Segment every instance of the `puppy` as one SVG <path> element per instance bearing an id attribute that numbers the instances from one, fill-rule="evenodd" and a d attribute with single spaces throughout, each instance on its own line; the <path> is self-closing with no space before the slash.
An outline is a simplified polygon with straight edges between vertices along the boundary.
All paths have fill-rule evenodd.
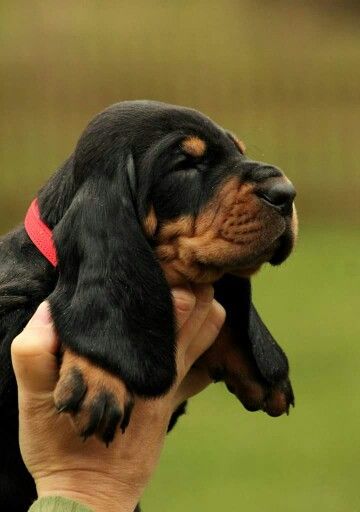
<path id="1" fill-rule="evenodd" d="M 243 143 L 198 111 L 152 101 L 132 101 L 113 105 L 94 118 L 82 135 L 73 153 L 41 190 L 28 212 L 25 224 L 0 239 L 0 510 L 25 511 L 35 497 L 34 483 L 21 461 L 17 435 L 16 385 L 11 367 L 10 343 L 25 325 L 40 302 L 47 298 L 61 343 L 60 376 L 54 395 L 55 405 L 60 411 L 71 414 L 76 431 L 85 438 L 94 434 L 109 444 L 120 427 L 123 431 L 130 420 L 134 396 L 155 397 L 167 392 L 175 377 L 175 329 L 170 287 L 187 283 L 214 283 L 216 299 L 226 308 L 227 319 L 216 341 L 197 363 L 206 369 L 214 380 L 222 380 L 248 410 L 263 410 L 274 416 L 287 412 L 294 401 L 287 359 L 261 320 L 252 303 L 249 277 L 265 263 L 281 264 L 291 252 L 296 238 L 297 224 L 294 205 L 295 189 L 279 168 L 247 158 Z M 182 407 L 174 415 L 173 424 Z"/>

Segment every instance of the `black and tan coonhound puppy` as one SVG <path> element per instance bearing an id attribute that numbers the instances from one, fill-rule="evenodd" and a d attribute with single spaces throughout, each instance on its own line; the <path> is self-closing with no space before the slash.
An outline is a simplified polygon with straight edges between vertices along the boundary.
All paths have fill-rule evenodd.
<path id="1" fill-rule="evenodd" d="M 153 398 L 167 391 L 175 378 L 175 330 L 170 287 L 187 283 L 214 283 L 216 299 L 226 308 L 227 320 L 218 338 L 197 364 L 206 367 L 214 380 L 222 380 L 248 410 L 263 410 L 273 416 L 287 412 L 294 399 L 289 379 L 287 358 L 264 325 L 252 304 L 249 277 L 266 262 L 276 265 L 284 261 L 292 250 L 296 236 L 296 215 L 293 203 L 295 192 L 291 183 L 277 167 L 248 159 L 241 141 L 200 113 L 191 109 L 150 101 L 131 101 L 113 105 L 95 117 L 83 133 L 73 153 L 40 191 L 37 200 L 41 227 L 50 231 L 56 252 L 56 262 L 46 259 L 39 243 L 29 236 L 23 225 L 0 239 L 0 510 L 25 511 L 35 496 L 34 485 L 22 462 L 18 446 L 16 386 L 10 360 L 10 344 L 32 315 L 40 302 L 47 298 L 62 346 L 59 358 L 60 376 L 54 395 L 55 407 L 72 415 L 77 432 L 85 437 L 95 434 L 109 444 L 119 428 L 124 430 L 129 422 L 134 395 Z"/>

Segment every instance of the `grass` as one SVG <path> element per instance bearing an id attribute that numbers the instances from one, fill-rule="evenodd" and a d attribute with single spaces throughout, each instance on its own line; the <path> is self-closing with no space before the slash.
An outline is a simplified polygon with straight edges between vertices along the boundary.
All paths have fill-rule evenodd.
<path id="1" fill-rule="evenodd" d="M 280 512 L 302 512 L 306 510 L 326 510 L 330 512 L 357 512 L 360 508 L 358 485 L 358 464 L 360 452 L 358 397 L 360 393 L 360 382 L 358 378 L 358 363 L 360 356 L 360 323 L 358 311 L 358 298 L 360 267 L 357 255 L 360 242 L 360 235 L 349 228 L 320 226 L 303 228 L 296 254 L 280 269 L 266 269 L 254 279 L 255 302 L 272 331 L 285 349 L 290 358 L 293 382 L 296 394 L 296 406 L 288 417 L 270 418 L 261 413 L 247 413 L 221 385 L 212 386 L 190 403 L 189 412 L 169 438 L 155 479 L 143 500 L 145 511 L 170 510 L 174 512 L 189 510 L 257 512 L 264 509 Z"/>

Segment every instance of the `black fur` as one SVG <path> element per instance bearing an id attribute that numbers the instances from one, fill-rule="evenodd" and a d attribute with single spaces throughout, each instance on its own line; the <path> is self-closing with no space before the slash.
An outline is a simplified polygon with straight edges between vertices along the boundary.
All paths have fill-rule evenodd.
<path id="1" fill-rule="evenodd" d="M 287 358 L 281 347 L 276 342 L 260 318 L 251 300 L 251 280 L 229 275 L 228 274 L 215 283 L 215 297 L 224 307 L 227 314 L 226 318 L 229 325 L 232 329 L 242 333 L 247 333 L 248 343 L 262 377 L 271 384 L 287 377 L 289 370 Z"/>
<path id="2" fill-rule="evenodd" d="M 226 274 L 219 281 L 214 284 L 215 294 L 215 298 L 222 304 L 226 311 L 226 316 L 227 322 L 234 335 L 234 339 L 241 339 L 242 350 L 247 350 L 254 360 L 256 369 L 259 373 L 259 380 L 263 379 L 270 387 L 273 385 L 280 385 L 287 397 L 288 403 L 294 406 L 295 402 L 294 396 L 290 381 L 288 380 L 289 368 L 288 360 L 285 353 L 275 340 L 261 319 L 252 301 L 251 292 L 251 284 L 250 280 L 231 275 Z"/>
<path id="3" fill-rule="evenodd" d="M 27 236 L 21 227 L 0 240 L 0 414 L 0 510 L 7 510 L 17 512 L 27 511 L 36 494 L 33 480 L 23 464 L 19 449 L 18 436 L 17 389 L 10 358 L 10 345 L 15 336 L 22 330 L 40 302 L 46 298 L 55 286 L 56 280 L 56 274 L 53 268 L 39 253 Z"/>
<path id="4" fill-rule="evenodd" d="M 55 325 L 63 345 L 123 379 L 131 392 L 144 396 L 157 396 L 169 389 L 175 377 L 175 363 L 174 322 L 169 287 L 153 252 L 152 242 L 144 234 L 142 224 L 151 204 L 155 205 L 157 220 L 161 223 L 185 214 L 196 215 L 209 201 L 220 184 L 231 173 L 249 181 L 257 181 L 280 175 L 279 171 L 269 166 L 261 166 L 241 155 L 229 135 L 206 117 L 193 110 L 153 102 L 139 101 L 114 105 L 95 118 L 84 132 L 74 152 L 43 188 L 38 197 L 42 218 L 53 231 L 59 262 L 55 270 L 34 247 L 22 226 L 0 240 L 0 511 L 25 512 L 35 497 L 35 487 L 21 460 L 17 437 L 16 387 L 10 360 L 10 343 L 31 317 L 39 303 L 48 297 Z M 274 342 L 253 308 L 249 309 L 249 343 L 264 379 L 270 380 L 287 371 L 286 357 Z M 207 141 L 207 151 L 203 158 L 189 156 L 181 149 L 181 141 L 191 135 L 202 137 Z M 231 300 L 226 306 L 233 319 L 232 308 L 239 305 Z M 172 427 L 177 415 L 183 412 L 181 407 L 171 422 Z"/>
<path id="5" fill-rule="evenodd" d="M 104 170 L 104 162 L 96 162 L 93 169 L 87 164 L 86 179 L 78 177 L 80 173 L 74 173 L 77 180 L 77 191 L 67 211 L 53 230 L 59 261 L 59 278 L 56 286 L 49 298 L 52 314 L 63 344 L 122 377 L 132 391 L 139 395 L 151 396 L 161 394 L 169 388 L 175 376 L 173 315 L 169 288 L 158 263 L 142 231 L 130 193 L 124 150 L 118 147 L 119 154 L 114 154 L 114 163 Z"/>

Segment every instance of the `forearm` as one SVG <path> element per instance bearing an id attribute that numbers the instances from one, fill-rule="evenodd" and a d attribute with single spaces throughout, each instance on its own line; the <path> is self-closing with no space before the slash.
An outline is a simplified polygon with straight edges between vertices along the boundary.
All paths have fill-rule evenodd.
<path id="1" fill-rule="evenodd" d="M 52 496 L 50 497 L 44 497 L 39 499 L 30 507 L 29 512 L 94 512 L 94 510 L 85 506 L 82 503 L 65 498 L 61 496 Z"/>
<path id="2" fill-rule="evenodd" d="M 39 499 L 35 502 L 33 504 L 29 510 L 29 512 L 94 512 L 95 509 L 89 508 L 78 501 L 69 499 L 62 496 L 52 496 L 50 497 L 44 497 Z M 140 512 L 139 506 L 137 506 L 133 512 Z"/>
<path id="3" fill-rule="evenodd" d="M 73 512 L 112 512 L 133 512 L 140 499 L 144 486 L 139 487 L 138 485 L 129 486 L 118 478 L 109 478 L 100 472 L 76 471 L 72 471 L 71 474 L 62 473 L 42 479 L 37 484 L 38 493 L 40 500 L 58 497 L 62 497 L 82 505 L 83 508 L 64 508 L 64 512 L 70 510 Z M 50 508 L 49 512 L 62 512 L 63 508 Z M 42 512 L 48 512 L 47 508 L 39 509 Z M 36 508 L 34 512 L 38 512 Z"/>

